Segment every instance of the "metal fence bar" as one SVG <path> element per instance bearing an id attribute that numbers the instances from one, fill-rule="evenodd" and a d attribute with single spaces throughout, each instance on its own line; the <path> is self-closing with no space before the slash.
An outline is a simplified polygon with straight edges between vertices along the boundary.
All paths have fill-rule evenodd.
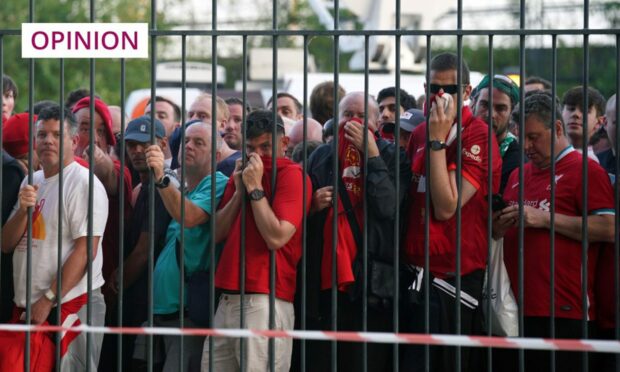
<path id="1" fill-rule="evenodd" d="M 362 243 L 362 326 L 362 330 L 368 331 L 368 217 L 367 173 L 363 173 L 363 183 L 362 204 L 363 212 Z M 369 59 L 368 57 L 369 39 L 368 35 L 364 41 L 364 67 L 365 71 L 364 78 L 364 145 L 364 149 L 368 149 L 368 118 L 369 74 Z M 368 355 L 368 347 L 367 343 L 362 343 L 362 355 L 364 372 L 367 371 Z M 363 169 L 367 172 L 368 166 L 368 153 L 364 150 L 363 159 Z M 338 126 L 334 122 L 334 135 L 336 135 Z M 339 173 L 336 177 L 340 177 Z"/>
<path id="2" fill-rule="evenodd" d="M 95 59 L 90 59 L 89 69 L 90 67 L 90 96 L 89 111 L 90 111 L 88 160 L 89 170 L 88 202 L 87 251 L 87 293 L 89 294 L 87 302 L 87 325 L 92 325 L 92 299 L 90 295 L 92 292 L 92 272 L 93 250 L 93 240 L 94 186 L 95 178 L 94 174 L 95 162 L 94 156 L 95 152 L 95 120 L 94 116 L 95 112 L 94 100 L 95 96 Z M 88 360 L 88 356 L 92 347 L 92 334 L 87 334 L 86 347 L 86 360 Z M 86 363 L 86 371 L 89 372 L 91 369 L 90 363 Z M 58 273 L 63 269 L 58 266 Z M 91 19 L 95 16 L 91 14 Z"/>
<path id="3" fill-rule="evenodd" d="M 491 286 L 489 283 L 491 276 L 491 262 L 493 238 L 492 234 L 493 212 L 493 175 L 492 171 L 493 167 L 493 143 L 492 139 L 495 134 L 493 130 L 493 113 L 495 109 L 493 100 L 494 92 L 494 58 L 493 35 L 489 35 L 488 40 L 488 65 L 489 70 L 488 74 L 489 78 L 488 95 L 488 109 L 487 124 L 489 122 L 487 136 L 488 134 L 487 145 L 488 170 L 487 187 L 489 191 L 487 197 L 488 208 L 487 219 L 487 258 L 486 279 L 486 294 L 482 292 L 482 296 L 487 298 L 486 307 L 486 314 L 491 314 Z M 486 353 L 487 359 L 487 371 L 492 372 L 493 366 L 493 348 L 488 348 Z M 493 331 L 492 322 L 487 321 L 487 335 L 492 337 Z"/>
<path id="4" fill-rule="evenodd" d="M 32 238 L 33 208 L 29 207 L 27 213 L 27 270 L 26 287 L 26 324 L 31 324 L 32 306 L 31 300 L 32 288 Z M 28 94 L 29 118 L 28 123 L 29 127 L 28 156 L 28 164 L 32 164 L 33 159 L 34 141 L 34 126 L 32 114 L 33 114 L 34 94 L 34 71 L 35 63 L 34 59 L 29 59 L 29 75 L 28 82 L 29 90 Z M 31 348 L 30 344 L 31 336 L 31 332 L 26 332 L 25 344 L 24 371 L 30 371 L 30 352 Z M 34 22 L 34 0 L 29 0 L 29 22 Z M 34 170 L 29 166 L 27 177 L 27 185 L 33 185 L 33 176 Z"/>
<path id="5" fill-rule="evenodd" d="M 616 41 L 615 45 L 616 53 L 616 83 L 615 108 L 614 112 L 615 120 L 615 131 L 614 148 L 616 156 L 615 163 L 616 175 L 614 185 L 614 190 L 615 210 L 620 212 L 620 181 L 617 176 L 617 172 L 620 167 L 620 149 L 620 131 L 618 131 L 617 126 L 620 121 L 620 89 L 620 35 L 616 35 Z M 620 215 L 616 212 L 615 217 L 614 250 L 614 289 L 615 299 L 614 303 L 615 315 L 614 319 L 615 323 L 614 331 L 616 340 L 620 340 Z M 620 372 L 620 353 L 615 358 L 616 372 Z M 611 119 L 607 118 L 608 122 Z"/>
<path id="6" fill-rule="evenodd" d="M 552 110 L 552 123 L 550 145 L 551 160 L 550 177 L 551 193 L 550 200 L 550 288 L 550 337 L 555 338 L 555 208 L 556 184 L 555 179 L 556 167 L 555 146 L 555 123 L 558 118 L 556 118 L 556 109 Z M 552 96 L 554 100 L 557 93 L 557 36 L 553 34 L 552 39 Z M 556 364 L 555 359 L 555 352 L 551 350 L 550 357 L 550 368 L 551 372 L 555 371 Z"/>
<path id="7" fill-rule="evenodd" d="M 314 36 L 393 36 L 397 35 L 406 36 L 425 36 L 429 35 L 438 36 L 487 36 L 491 34 L 498 36 L 517 36 L 524 35 L 549 36 L 555 34 L 568 36 L 575 35 L 579 36 L 588 35 L 616 35 L 620 34 L 620 29 L 611 28 L 583 29 L 555 29 L 551 28 L 543 29 L 483 29 L 439 30 L 421 29 L 413 30 L 409 29 L 395 30 L 348 30 L 344 29 L 332 30 L 302 30 L 280 29 L 276 31 L 270 30 L 189 30 L 149 30 L 149 36 L 211 36 L 215 35 L 220 36 L 237 36 L 241 35 L 252 36 Z M 21 29 L 0 29 L 0 35 L 13 36 L 21 36 Z"/>
<path id="8" fill-rule="evenodd" d="M 4 37 L 0 34 L 0 79 L 3 79 L 4 75 Z M 4 135 L 4 131 L 3 128 L 5 123 L 4 121 L 4 117 L 0 111 L 0 143 L 2 143 Z M 0 167 L 0 192 L 4 192 L 3 188 L 4 182 L 4 167 Z M 0 110 L 3 105 L 4 99 L 4 87 L 2 87 L 2 91 L 0 91 Z M 4 164 L 4 149 L 0 149 L 0 164 Z M 0 248 L 0 265 L 5 265 L 3 264 L 5 257 L 4 253 Z M 0 240 L 3 233 L 3 222 L 0 226 Z M 2 282 L 2 277 L 0 274 L 0 288 L 2 288 L 3 280 Z M 10 259 L 7 254 L 6 260 Z"/>
<path id="9" fill-rule="evenodd" d="M 300 287 L 301 295 L 301 315 L 300 326 L 301 330 L 306 330 L 307 326 L 307 307 L 307 264 L 308 212 L 305 196 L 307 195 L 308 187 L 312 188 L 312 184 L 308 185 L 308 181 L 306 177 L 308 173 L 308 158 L 307 149 L 308 135 L 307 131 L 308 121 L 308 78 L 306 72 L 303 78 L 303 130 L 302 153 L 302 165 L 304 180 L 303 178 L 302 194 L 304 198 L 302 202 L 302 252 L 301 261 L 299 266 L 301 270 L 301 283 Z M 305 340 L 300 340 L 300 368 L 301 372 L 306 372 L 306 344 Z M 303 70 L 308 72 L 308 58 L 309 54 L 308 43 L 308 37 L 304 34 L 303 41 Z"/>
<path id="10" fill-rule="evenodd" d="M 218 119 L 217 94 L 217 34 L 213 34 L 211 38 L 211 119 L 212 126 L 211 131 L 211 148 L 213 149 L 217 147 L 216 138 L 219 134 L 218 129 L 219 124 Z M 215 180 L 216 174 L 216 155 L 213 150 L 211 153 L 211 182 L 210 193 L 211 211 L 216 211 L 216 185 Z M 214 319 L 216 310 L 215 305 L 215 274 L 214 270 L 209 270 L 210 292 L 209 311 L 211 316 L 210 321 L 211 326 L 215 325 Z M 209 371 L 215 371 L 213 357 L 214 340 L 211 336 L 209 339 Z M 211 4 L 212 8 L 212 31 L 217 30 L 217 0 L 212 0 Z M 215 239 L 210 239 L 209 253 L 212 263 L 216 253 L 216 246 Z M 216 236 L 216 218 L 209 218 L 211 238 Z"/>
<path id="11" fill-rule="evenodd" d="M 149 230 L 148 249 L 147 272 L 147 289 L 148 293 L 147 298 L 147 323 L 150 328 L 154 325 L 154 313 L 153 309 L 154 299 L 154 279 L 153 274 L 155 262 L 155 195 L 157 191 L 155 187 L 154 171 L 149 169 L 148 186 L 148 222 Z M 156 103 L 156 79 L 157 49 L 157 37 L 151 34 L 150 41 L 151 52 L 150 67 L 150 100 L 151 104 L 150 121 L 152 124 L 149 131 L 149 144 L 153 145 L 157 144 L 155 135 Z M 148 334 L 146 343 L 147 371 L 152 372 L 154 368 L 153 353 L 154 338 L 152 334 Z M 157 25 L 156 13 L 157 11 L 157 0 L 151 0 L 151 13 L 150 26 L 152 30 L 157 30 Z"/>
<path id="12" fill-rule="evenodd" d="M 589 302 L 588 295 L 588 254 L 589 250 L 588 217 L 588 144 L 589 140 L 588 131 L 589 104 L 588 99 L 589 71 L 589 35 L 583 35 L 583 48 L 584 52 L 583 59 L 583 73 L 582 77 L 583 83 L 583 104 L 581 112 L 583 134 L 582 147 L 582 173 L 582 232 L 582 274 L 582 338 L 589 338 L 588 325 Z M 584 0 L 584 29 L 589 29 L 589 0 Z M 588 352 L 582 354 L 582 371 L 589 371 L 588 361 L 589 357 Z"/>
<path id="13" fill-rule="evenodd" d="M 277 188 L 277 148 L 278 136 L 277 132 L 278 124 L 278 96 L 277 84 L 278 76 L 278 35 L 272 36 L 272 101 L 273 120 L 272 143 L 272 153 L 271 160 L 272 164 L 270 204 L 272 208 Z M 275 295 L 276 293 L 276 252 L 274 248 L 269 251 L 269 292 L 269 329 L 275 329 L 276 303 Z M 270 338 L 268 346 L 269 358 L 269 371 L 274 372 L 276 371 L 275 359 L 276 351 L 275 339 Z M 277 0 L 272 0 L 272 29 L 276 31 L 279 27 L 277 13 Z"/>
<path id="14" fill-rule="evenodd" d="M 395 76 L 395 108 L 396 106 L 395 115 L 394 142 L 396 149 L 394 153 L 394 181 L 395 195 L 394 234 L 394 283 L 393 318 L 393 329 L 395 333 L 399 333 L 400 327 L 399 317 L 400 303 L 400 278 L 399 274 L 400 262 L 400 204 L 401 200 L 400 195 L 400 132 L 401 89 L 400 76 L 397 72 Z M 398 73 L 401 69 L 401 61 L 400 57 L 401 51 L 401 35 L 395 35 L 395 69 Z M 401 0 L 396 0 L 395 30 L 401 29 Z M 393 351 L 393 371 L 399 371 L 399 346 L 394 344 Z"/>
<path id="15" fill-rule="evenodd" d="M 120 157 L 119 188 L 119 216 L 121 217 L 118 222 L 119 226 L 118 240 L 119 248 L 118 259 L 119 257 L 118 276 L 118 297 L 117 311 L 118 321 L 117 323 L 119 327 L 123 326 L 123 302 L 124 290 L 124 258 L 125 250 L 124 239 L 125 223 L 124 219 L 125 213 L 125 194 L 124 190 L 125 180 L 125 174 L 124 170 L 126 165 L 125 158 L 126 151 L 125 140 L 126 117 L 125 106 L 125 100 L 126 62 L 124 57 L 120 62 L 121 84 L 120 88 L 121 116 L 120 149 Z M 117 370 L 122 372 L 123 368 L 123 336 L 119 334 L 117 341 L 117 362 L 116 364 Z"/>
<path id="16" fill-rule="evenodd" d="M 242 233 L 240 241 L 240 260 L 239 264 L 240 286 L 240 328 L 246 328 L 245 316 L 246 266 L 246 219 L 247 213 L 246 206 L 247 195 L 243 183 L 239 186 L 243 188 L 243 199 L 241 205 L 241 218 L 240 229 Z M 242 102 L 243 106 L 242 111 L 242 120 L 243 126 L 241 130 L 242 142 L 241 147 L 243 167 L 247 164 L 246 136 L 245 125 L 247 117 L 247 77 L 248 73 L 247 69 L 248 63 L 247 42 L 247 36 L 244 35 L 242 41 L 242 58 L 243 62 L 242 75 Z M 240 371 L 243 372 L 246 370 L 246 362 L 245 353 L 240 352 Z M 240 350 L 244 350 L 246 339 L 240 339 Z"/>
<path id="17" fill-rule="evenodd" d="M 430 214 L 425 212 L 424 219 L 425 228 L 424 249 L 424 271 L 423 275 L 424 299 L 424 317 L 425 323 L 424 332 L 427 334 L 431 333 L 430 326 L 430 237 Z M 431 77 L 430 73 L 431 51 L 431 34 L 426 35 L 426 76 L 425 101 L 427 109 L 425 115 L 426 124 L 430 122 L 430 116 L 431 98 L 430 85 Z M 424 351 L 425 371 L 430 372 L 430 346 L 425 344 Z M 425 158 L 425 170 L 430 170 L 430 146 L 424 146 Z M 425 192 L 425 211 L 431 210 L 431 205 L 430 192 Z M 430 190 L 430 178 L 427 173 L 425 180 L 425 190 Z M 425 138 L 430 139 L 429 124 L 425 129 Z"/>
<path id="18" fill-rule="evenodd" d="M 180 253 L 178 258 L 179 262 L 179 327 L 184 329 L 185 323 L 185 276 L 185 216 L 186 210 L 185 206 L 186 190 L 185 184 L 186 170 L 184 157 L 185 147 L 184 135 L 185 129 L 185 122 L 183 119 L 181 122 L 182 133 L 183 132 L 181 144 L 183 156 L 182 157 L 180 170 L 181 172 L 180 203 L 179 239 Z M 187 76 L 186 65 L 187 61 L 186 50 L 186 37 L 182 36 L 182 58 L 181 81 L 183 94 L 182 95 L 183 116 L 185 112 L 185 95 L 187 84 Z M 180 337 L 179 354 L 179 370 L 182 372 L 185 370 L 184 355 L 184 337 Z M 151 110 L 155 111 L 156 102 L 151 102 Z"/>
<path id="19" fill-rule="evenodd" d="M 94 125 L 95 121 L 94 115 L 95 111 L 94 99 L 95 97 L 95 60 L 90 58 L 90 72 L 90 101 L 89 108 L 90 112 L 89 135 L 89 149 L 88 153 L 89 161 L 89 176 L 88 197 L 87 256 L 87 293 L 89 294 L 87 298 L 87 325 L 92 325 L 92 299 L 90 295 L 92 292 L 92 276 L 93 248 L 93 233 L 94 223 L 93 219 L 94 209 L 94 175 L 95 133 L 96 129 Z M 95 22 L 95 4 L 94 0 L 90 0 L 89 16 L 91 24 Z M 87 334 L 86 347 L 86 360 L 88 360 L 92 346 L 92 334 Z M 86 371 L 90 372 L 91 368 L 90 363 L 87 362 Z M 63 269 L 58 266 L 59 273 Z"/>
<path id="20" fill-rule="evenodd" d="M 333 210 L 332 229 L 333 233 L 332 238 L 332 270 L 331 274 L 332 278 L 331 299 L 331 313 L 332 331 L 338 331 L 338 295 L 337 265 L 338 259 L 337 255 L 338 241 L 338 223 L 337 218 L 339 194 L 338 189 L 339 184 L 338 179 L 339 175 L 339 161 L 338 157 L 339 141 L 338 131 L 339 123 L 339 109 L 338 105 L 334 104 L 333 127 L 333 134 L 332 141 L 333 151 L 332 168 L 334 176 L 333 183 L 333 202 L 332 206 Z M 339 57 L 339 39 L 338 35 L 334 35 L 333 55 L 334 57 L 334 102 L 339 102 L 338 88 L 339 84 L 339 72 L 340 68 Z M 336 342 L 331 342 L 331 371 L 336 372 L 338 368 L 338 350 Z M 334 0 L 334 30 L 338 30 L 340 17 L 339 0 Z"/>
<path id="21" fill-rule="evenodd" d="M 62 224 L 58 224 L 58 232 L 57 237 L 58 241 L 57 264 L 56 292 L 58 300 L 57 303 L 57 310 L 55 320 L 57 325 L 61 325 L 62 289 Z M 60 120 L 59 159 L 64 159 L 64 151 L 65 111 L 60 109 Z M 64 59 L 60 59 L 59 100 L 59 106 L 63 108 L 64 94 Z M 56 370 L 61 371 L 61 347 L 60 349 L 61 334 L 57 332 L 55 339 L 56 344 L 55 347 Z M 64 162 L 60 161 L 60 170 L 58 180 L 58 200 L 63 200 L 63 193 L 64 177 L 63 170 Z M 58 221 L 63 221 L 63 213 L 62 208 L 58 207 Z"/>
<path id="22" fill-rule="evenodd" d="M 462 274 L 461 266 L 462 262 L 462 244 L 461 240 L 462 234 L 462 207 L 461 209 L 463 187 L 462 183 L 462 151 L 463 147 L 462 140 L 462 130 L 463 84 L 464 80 L 463 73 L 463 35 L 457 35 L 457 57 L 458 61 L 457 78 L 457 84 L 458 88 L 457 92 L 456 113 L 457 137 L 456 175 L 457 193 L 456 220 L 456 251 L 455 286 L 456 290 L 455 303 L 456 334 L 461 334 L 462 330 L 461 302 Z M 462 29 L 462 0 L 457 0 L 457 29 Z M 461 364 L 462 351 L 461 347 L 456 347 L 456 354 L 455 352 L 456 363 L 455 370 L 459 372 L 463 369 Z"/>
<path id="23" fill-rule="evenodd" d="M 524 283 L 524 206 L 523 202 L 524 194 L 524 166 L 525 162 L 524 151 L 521 151 L 519 157 L 519 177 L 518 196 L 519 202 L 518 245 L 518 283 Z M 525 127 L 524 93 L 525 93 L 524 84 L 521 83 L 519 87 L 520 98 L 519 111 L 519 143 L 524 145 L 525 141 L 524 131 Z M 524 290 L 523 285 L 520 285 L 518 290 L 517 299 L 518 308 L 519 336 L 524 337 Z M 519 78 L 521 82 L 525 82 L 525 35 L 520 35 L 519 46 Z M 525 29 L 525 17 L 526 13 L 525 0 L 520 0 L 519 7 L 519 27 L 521 30 Z M 519 349 L 519 372 L 524 372 L 524 367 L 525 356 L 523 351 Z"/>

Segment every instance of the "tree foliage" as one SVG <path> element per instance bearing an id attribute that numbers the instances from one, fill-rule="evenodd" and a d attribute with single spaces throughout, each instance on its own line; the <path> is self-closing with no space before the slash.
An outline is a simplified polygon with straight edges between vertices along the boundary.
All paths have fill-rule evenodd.
<path id="1" fill-rule="evenodd" d="M 16 105 L 16 111 L 22 111 L 28 108 L 30 60 L 21 58 L 21 37 L 8 35 L 1 38 L 3 57 L 3 72 L 13 78 L 18 85 L 19 95 Z M 89 0 L 37 0 L 35 4 L 33 22 L 71 23 L 90 22 Z M 150 18 L 150 0 L 96 0 L 95 5 L 95 22 L 148 22 Z M 62 99 L 60 89 L 61 63 L 59 59 L 35 59 L 34 64 L 34 102 L 47 99 L 58 101 Z M 119 105 L 121 98 L 121 61 L 117 59 L 99 59 L 94 62 L 95 75 L 95 93 L 110 104 Z M 64 59 L 64 97 L 71 90 L 79 88 L 90 88 L 90 59 Z M 28 1 L 3 1 L 3 10 L 0 14 L 0 25 L 7 29 L 21 29 L 21 24 L 30 20 Z M 150 64 L 148 59 L 138 60 L 126 60 L 126 77 L 125 84 L 126 92 L 147 86 L 150 82 Z M 158 29 L 167 28 L 162 15 L 158 14 Z"/>

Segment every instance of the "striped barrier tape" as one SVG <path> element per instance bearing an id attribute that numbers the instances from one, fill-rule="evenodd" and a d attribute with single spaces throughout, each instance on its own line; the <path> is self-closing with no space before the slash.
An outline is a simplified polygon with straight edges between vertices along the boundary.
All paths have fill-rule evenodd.
<path id="1" fill-rule="evenodd" d="M 171 328 L 157 327 L 101 327 L 82 325 L 75 327 L 68 327 L 45 325 L 7 324 L 0 324 L 0 330 L 16 332 L 36 331 L 47 332 L 76 332 L 114 334 L 154 335 L 181 336 L 210 336 L 240 338 L 255 338 L 259 337 L 278 338 L 288 338 L 309 340 L 361 342 L 376 343 L 433 345 L 475 347 L 490 347 L 497 348 L 592 352 L 611 353 L 620 353 L 620 341 L 577 339 L 514 338 L 436 334 L 414 334 L 370 332 L 340 332 L 293 330 L 272 330 L 226 329 Z"/>

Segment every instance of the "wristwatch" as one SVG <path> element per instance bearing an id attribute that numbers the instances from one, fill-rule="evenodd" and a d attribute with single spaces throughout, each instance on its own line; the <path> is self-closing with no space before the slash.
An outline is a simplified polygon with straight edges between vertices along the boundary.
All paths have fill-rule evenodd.
<path id="1" fill-rule="evenodd" d="M 429 140 L 429 145 L 430 149 L 434 151 L 438 151 L 444 149 L 448 147 L 446 143 L 444 141 L 436 140 L 431 140 L 430 142 Z"/>
<path id="2" fill-rule="evenodd" d="M 44 295 L 50 302 L 55 303 L 57 298 L 55 294 L 54 293 L 50 287 L 44 294 Z"/>
<path id="3" fill-rule="evenodd" d="M 162 189 L 168 187 L 170 183 L 170 177 L 166 175 L 164 175 L 159 181 L 155 182 L 155 186 L 158 188 Z"/>
<path id="4" fill-rule="evenodd" d="M 249 193 L 250 200 L 252 201 L 256 201 L 260 200 L 265 197 L 265 193 L 264 190 L 256 189 L 255 189 Z"/>

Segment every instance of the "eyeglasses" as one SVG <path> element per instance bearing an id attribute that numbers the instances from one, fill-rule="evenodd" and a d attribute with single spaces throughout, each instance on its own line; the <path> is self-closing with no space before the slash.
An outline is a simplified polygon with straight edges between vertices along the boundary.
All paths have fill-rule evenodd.
<path id="1" fill-rule="evenodd" d="M 430 92 L 431 94 L 435 94 L 439 93 L 439 91 L 443 89 L 443 92 L 449 94 L 457 94 L 458 92 L 458 87 L 460 87 L 456 84 L 447 85 L 431 84 L 430 84 Z"/>

